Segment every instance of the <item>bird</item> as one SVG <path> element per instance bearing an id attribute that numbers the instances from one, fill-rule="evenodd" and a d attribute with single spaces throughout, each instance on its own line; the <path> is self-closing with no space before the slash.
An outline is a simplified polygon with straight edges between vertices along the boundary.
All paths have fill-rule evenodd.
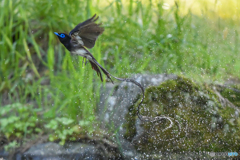
<path id="1" fill-rule="evenodd" d="M 97 24 L 96 21 L 97 21 L 99 17 L 95 14 L 90 18 L 81 23 L 80 23 L 73 29 L 69 32 L 69 34 L 54 32 L 55 35 L 57 35 L 59 40 L 72 55 L 78 55 L 83 57 L 83 64 L 85 58 L 89 61 L 92 67 L 92 69 L 96 71 L 98 76 L 100 76 L 101 81 L 103 81 L 102 75 L 100 69 L 102 70 L 102 71 L 111 81 L 113 83 L 109 72 L 100 65 L 94 57 L 88 50 L 89 49 L 93 48 L 98 37 L 99 36 L 103 33 L 104 29 L 101 25 L 101 23 Z M 86 65 L 87 60 L 84 64 Z"/>
<path id="2" fill-rule="evenodd" d="M 83 22 L 78 24 L 74 29 L 69 32 L 69 34 L 61 33 L 54 32 L 54 34 L 58 36 L 58 38 L 60 41 L 66 48 L 70 53 L 74 55 L 78 55 L 83 57 L 83 59 L 87 58 L 92 67 L 92 69 L 96 71 L 98 76 L 100 76 L 101 80 L 102 81 L 103 81 L 102 76 L 100 69 L 102 70 L 102 71 L 111 81 L 113 83 L 111 76 L 116 79 L 122 81 L 133 83 L 138 86 L 141 90 L 143 95 L 137 109 L 137 114 L 140 120 L 145 121 L 150 121 L 155 122 L 156 120 L 160 120 L 164 118 L 155 117 L 154 119 L 150 119 L 152 118 L 147 116 L 142 116 L 139 111 L 144 99 L 144 89 L 142 85 L 136 81 L 132 79 L 124 78 L 120 78 L 116 77 L 111 74 L 99 64 L 92 54 L 87 50 L 87 48 L 89 49 L 93 48 L 98 37 L 99 36 L 103 33 L 104 29 L 105 28 L 101 27 L 101 23 L 99 24 L 95 23 L 98 19 L 99 17 L 95 14 L 93 17 L 88 19 Z"/>

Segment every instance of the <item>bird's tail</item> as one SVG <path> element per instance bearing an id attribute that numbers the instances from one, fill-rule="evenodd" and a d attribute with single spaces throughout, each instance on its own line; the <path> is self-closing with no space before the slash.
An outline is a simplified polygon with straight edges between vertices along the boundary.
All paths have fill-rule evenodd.
<path id="1" fill-rule="evenodd" d="M 101 81 L 103 82 L 103 80 L 101 72 L 99 69 L 99 67 L 94 63 L 90 61 L 89 61 L 92 67 L 92 69 L 96 71 L 98 76 L 100 76 Z"/>
<path id="2" fill-rule="evenodd" d="M 101 71 L 100 73 L 100 68 L 103 72 L 111 81 L 113 84 L 113 82 L 111 78 L 110 73 L 105 69 L 97 62 L 95 58 L 91 57 L 93 58 L 90 60 L 89 60 L 92 67 L 97 73 L 100 77 L 101 79 L 101 81 L 103 81 Z"/>

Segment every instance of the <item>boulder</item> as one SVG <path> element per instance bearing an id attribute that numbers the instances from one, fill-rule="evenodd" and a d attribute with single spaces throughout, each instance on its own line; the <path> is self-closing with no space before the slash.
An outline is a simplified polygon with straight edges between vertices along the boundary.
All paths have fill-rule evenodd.
<path id="1" fill-rule="evenodd" d="M 52 142 L 48 142 L 46 143 L 38 144 L 33 146 L 27 151 L 22 154 L 18 154 L 16 155 L 16 159 L 20 159 L 43 160 L 74 160 L 72 159 L 79 160 L 104 160 L 109 158 L 102 149 L 96 145 L 88 144 L 73 142 L 69 142 L 64 145 L 63 146 L 57 143 Z"/>
<path id="2" fill-rule="evenodd" d="M 203 85 L 197 84 L 186 78 L 173 75 L 137 75 L 132 78 L 143 85 L 145 89 L 145 98 L 139 113 L 150 117 L 161 116 L 171 117 L 173 124 L 172 128 L 166 129 L 171 123 L 166 120 L 154 123 L 140 121 L 137 115 L 137 107 L 140 102 L 141 96 L 141 92 L 139 88 L 133 84 L 124 82 L 117 85 L 107 85 L 102 91 L 100 102 L 97 112 L 103 129 L 111 130 L 115 132 L 115 140 L 118 142 L 124 157 L 129 158 L 157 159 L 175 155 L 175 158 L 188 155 L 195 155 L 195 158 L 202 158 L 197 154 L 192 153 L 201 152 L 201 156 L 211 158 L 210 152 L 222 152 L 227 151 L 238 152 L 240 141 L 240 123 L 238 102 L 235 97 L 233 104 L 222 96 L 221 92 L 216 89 L 214 85 Z M 239 95 L 236 93 L 230 93 L 233 95 Z M 233 92 L 237 90 L 229 89 Z"/>
<path id="3" fill-rule="evenodd" d="M 97 109 L 97 115 L 101 123 L 102 129 L 109 131 L 110 130 L 116 131 L 115 141 L 119 143 L 122 153 L 123 157 L 127 159 L 132 158 L 139 158 L 139 155 L 134 146 L 128 139 L 126 139 L 124 135 L 129 131 L 125 130 L 128 129 L 126 125 L 130 125 L 130 123 L 137 123 L 138 131 L 141 135 L 142 131 L 140 126 L 141 122 L 135 115 L 135 120 L 132 120 L 128 123 L 129 119 L 127 116 L 131 112 L 132 108 L 136 103 L 139 104 L 138 100 L 142 95 L 141 91 L 138 86 L 132 83 L 127 82 L 123 82 L 119 84 L 107 84 L 101 89 L 100 102 Z M 157 86 L 167 80 L 177 78 L 177 75 L 169 75 L 164 74 L 160 75 L 136 75 L 131 78 L 135 80 L 142 85 L 145 89 L 150 86 Z"/>

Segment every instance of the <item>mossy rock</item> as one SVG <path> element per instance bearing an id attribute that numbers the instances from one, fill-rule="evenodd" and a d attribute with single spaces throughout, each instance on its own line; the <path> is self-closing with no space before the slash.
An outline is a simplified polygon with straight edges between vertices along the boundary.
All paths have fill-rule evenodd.
<path id="1" fill-rule="evenodd" d="M 221 85 L 216 86 L 216 88 L 221 94 L 224 98 L 226 98 L 232 103 L 240 109 L 240 84 L 234 84 L 236 85 L 224 86 L 219 86 Z"/>
<path id="2" fill-rule="evenodd" d="M 144 130 L 141 135 L 136 136 L 138 131 L 136 114 L 137 104 L 129 108 L 129 112 L 126 116 L 128 122 L 124 125 L 126 128 L 125 138 L 133 143 L 137 150 L 143 153 L 176 152 L 191 151 L 210 151 L 214 152 L 231 151 L 238 151 L 240 148 L 240 118 L 235 114 L 237 109 L 228 105 L 222 106 L 216 93 L 216 92 L 206 85 L 203 86 L 196 84 L 189 79 L 182 77 L 178 77 L 177 79 L 165 81 L 158 86 L 152 86 L 146 89 L 144 102 L 140 110 L 140 114 L 152 117 L 163 115 L 167 117 L 170 117 L 179 122 L 182 129 L 179 131 L 176 124 L 171 128 L 163 132 L 161 131 L 169 125 L 169 121 L 158 123 L 142 122 L 141 127 Z"/>

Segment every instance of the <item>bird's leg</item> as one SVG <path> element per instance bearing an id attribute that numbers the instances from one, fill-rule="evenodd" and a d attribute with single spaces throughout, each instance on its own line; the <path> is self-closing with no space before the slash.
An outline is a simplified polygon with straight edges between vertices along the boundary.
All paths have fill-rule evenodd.
<path id="1" fill-rule="evenodd" d="M 83 64 L 86 62 L 84 62 L 85 58 L 83 56 L 82 66 L 83 68 Z"/>
<path id="2" fill-rule="evenodd" d="M 85 67 L 88 62 L 88 60 L 86 58 L 85 65 Z"/>
<path id="3" fill-rule="evenodd" d="M 85 65 L 86 67 L 87 62 L 88 64 L 87 58 L 83 57 L 82 66 L 82 68 L 84 63 Z"/>

